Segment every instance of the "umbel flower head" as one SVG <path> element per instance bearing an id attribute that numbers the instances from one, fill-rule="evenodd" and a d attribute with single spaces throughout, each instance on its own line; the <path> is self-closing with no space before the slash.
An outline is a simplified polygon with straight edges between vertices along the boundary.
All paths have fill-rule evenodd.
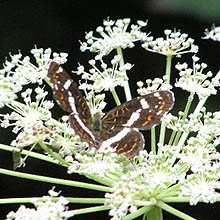
<path id="1" fill-rule="evenodd" d="M 33 199 L 33 203 L 35 207 L 36 208 L 28 208 L 23 205 L 19 208 L 16 212 L 12 211 L 8 214 L 6 220 L 26 220 L 30 219 L 35 220 L 41 220 L 39 219 L 46 220 L 65 220 L 69 219 L 72 215 L 72 213 L 68 212 L 67 209 L 68 200 L 61 196 L 59 196 L 59 193 L 55 192 L 53 188 L 52 190 L 49 191 L 49 196 L 44 196 L 41 198 L 37 199 Z"/>
<path id="2" fill-rule="evenodd" d="M 31 52 L 35 58 L 36 64 L 33 64 L 29 56 L 22 57 L 22 55 L 20 52 L 14 55 L 10 54 L 10 60 L 6 59 L 2 69 L 0 69 L 0 108 L 4 106 L 5 104 L 9 103 L 17 98 L 16 94 L 22 90 L 22 86 L 31 83 L 35 83 L 42 84 L 44 78 L 46 78 L 49 65 L 52 59 L 53 60 L 61 64 L 66 63 L 67 53 L 52 53 L 52 50 L 50 48 L 46 49 L 40 48 L 39 49 L 35 47 Z M 51 59 L 51 55 L 53 56 Z"/>
<path id="3" fill-rule="evenodd" d="M 81 43 L 81 48 L 80 46 L 81 51 L 89 50 L 91 52 L 97 52 L 102 56 L 108 55 L 113 49 L 122 48 L 122 49 L 135 47 L 134 46 L 134 42 L 142 40 L 146 40 L 147 34 L 143 32 L 141 32 L 141 28 L 147 25 L 147 22 L 139 21 L 137 21 L 137 25 L 131 25 L 130 29 L 131 29 L 129 32 L 128 28 L 130 23 L 130 19 L 128 18 L 124 18 L 126 19 L 118 19 L 117 21 L 109 20 L 104 20 L 103 24 L 104 26 L 105 27 L 98 26 L 100 27 L 97 27 L 96 31 L 100 36 L 100 38 L 93 35 L 93 31 L 90 31 L 90 32 L 86 34 L 86 42 Z"/>
<path id="4" fill-rule="evenodd" d="M 89 63 L 92 67 L 89 71 L 90 72 L 86 72 L 84 67 L 81 64 L 78 68 L 76 72 L 77 74 L 82 76 L 82 79 L 86 80 L 85 81 L 85 83 L 82 83 L 79 88 L 82 89 L 92 91 L 98 93 L 105 91 L 111 91 L 115 89 L 115 87 L 120 86 L 124 86 L 126 81 L 128 81 L 128 76 L 127 78 L 126 72 L 132 68 L 132 66 L 129 62 L 125 64 L 120 66 L 119 64 L 121 57 L 120 55 L 115 55 L 111 61 L 111 66 L 110 67 L 105 63 L 100 55 L 96 55 L 95 59 L 90 60 Z M 93 82 L 90 85 L 89 82 Z"/>
<path id="5" fill-rule="evenodd" d="M 149 51 L 161 54 L 167 56 L 175 56 L 190 52 L 195 53 L 199 52 L 198 51 L 198 46 L 194 45 L 194 41 L 192 38 L 188 38 L 188 34 L 183 33 L 182 35 L 179 31 L 176 31 L 172 32 L 172 31 L 167 29 L 167 30 L 163 31 L 166 37 L 164 38 L 161 37 L 154 40 L 153 37 L 148 37 L 147 39 L 142 45 L 143 48 Z"/>

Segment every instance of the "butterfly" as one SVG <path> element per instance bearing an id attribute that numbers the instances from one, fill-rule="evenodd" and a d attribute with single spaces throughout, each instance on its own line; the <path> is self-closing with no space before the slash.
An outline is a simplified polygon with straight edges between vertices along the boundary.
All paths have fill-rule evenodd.
<path id="1" fill-rule="evenodd" d="M 165 114 L 171 110 L 174 104 L 174 94 L 170 91 L 159 91 L 148 94 L 147 95 L 139 96 L 116 107 L 103 115 L 97 114 L 92 115 L 86 99 L 78 88 L 77 85 L 65 70 L 57 62 L 51 62 L 48 71 L 48 76 L 52 84 L 54 98 L 63 110 L 70 113 L 69 118 L 70 126 L 74 129 L 75 133 L 80 137 L 81 141 L 87 142 L 90 146 L 98 149 L 108 147 L 115 148 L 118 154 L 124 153 L 131 161 L 142 150 L 144 149 L 145 141 L 142 133 L 138 131 L 138 129 L 143 130 L 151 129 L 161 123 L 161 119 Z"/>

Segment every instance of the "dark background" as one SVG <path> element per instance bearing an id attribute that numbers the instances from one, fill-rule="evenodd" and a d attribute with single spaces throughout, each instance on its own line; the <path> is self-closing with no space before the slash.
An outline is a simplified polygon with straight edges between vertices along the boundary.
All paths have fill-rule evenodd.
<path id="1" fill-rule="evenodd" d="M 8 1 L 0 0 L 0 59 L 2 64 L 10 52 L 14 54 L 21 50 L 22 55 L 30 55 L 29 51 L 35 46 L 46 48 L 50 47 L 54 52 L 65 52 L 69 53 L 68 60 L 64 67 L 69 71 L 76 69 L 78 62 L 84 65 L 94 55 L 87 52 L 83 53 L 79 51 L 79 40 L 84 41 L 85 32 L 93 30 L 103 22 L 108 17 L 113 20 L 127 17 L 131 18 L 132 23 L 136 23 L 136 20 L 149 20 L 148 26 L 143 29 L 147 32 L 151 32 L 154 37 L 158 37 L 163 36 L 164 29 L 176 29 L 188 34 L 196 40 L 196 44 L 201 47 L 198 54 L 202 62 L 206 62 L 210 70 L 215 74 L 219 69 L 219 44 L 215 42 L 201 40 L 205 28 L 209 28 L 214 23 L 218 25 L 220 18 L 219 11 L 220 5 L 219 1 L 204 1 L 200 0 L 194 1 L 173 1 L 169 0 L 163 1 L 147 1 L 143 0 L 129 1 L 118 0 L 106 1 L 92 1 L 78 0 L 70 1 L 66 0 L 44 1 L 35 0 L 29 1 L 22 0 L 18 1 Z M 165 57 L 157 54 L 153 54 L 145 51 L 139 45 L 134 49 L 127 49 L 124 53 L 125 57 L 125 61 L 135 64 L 129 74 L 133 96 L 135 96 L 136 86 L 137 81 L 161 76 L 165 70 Z M 1 175 L 0 178 L 0 198 L 23 197 L 29 196 L 30 197 L 46 195 L 48 190 L 52 188 L 51 184 L 37 182 Z M 24 172 L 55 177 L 90 182 L 86 178 L 75 175 L 66 175 L 66 169 L 62 168 L 29 158 L 26 162 L 26 167 L 19 170 Z M 183 204 L 175 204 L 173 206 L 197 219 L 215 219 L 220 215 L 219 204 L 212 205 L 200 204 L 194 207 Z M 102 197 L 103 193 L 97 193 L 92 191 L 69 187 L 57 186 L 56 189 L 62 191 L 62 195 L 76 197 L 80 196 L 85 197 Z M 186 103 L 185 93 L 180 90 L 176 89 L 175 94 L 177 100 L 175 106 L 174 113 L 182 109 Z M 12 165 L 11 154 L 0 150 L 0 167 L 12 169 Z M 9 210 L 17 210 L 19 205 L 0 205 L 0 219 L 4 219 Z M 82 219 L 98 217 L 105 219 L 109 219 L 106 212 L 100 212 L 87 215 L 77 216 L 73 219 Z M 208 101 L 208 110 L 213 111 L 218 111 L 220 107 L 219 99 L 215 97 Z M 0 137 L 1 143 L 8 143 L 12 138 L 8 130 L 4 131 L 0 130 Z M 174 59 L 174 63 L 187 61 L 191 64 L 191 55 L 187 54 L 180 59 Z M 174 220 L 179 218 L 166 213 L 164 213 L 164 219 Z M 173 77 L 171 81 L 175 82 L 176 72 L 173 67 L 172 72 Z M 113 107 L 109 104 L 106 109 L 110 109 Z M 110 103 L 114 104 L 112 99 L 109 96 Z M 71 206 L 72 209 L 80 206 Z M 57 108 L 59 114 L 63 113 Z"/>

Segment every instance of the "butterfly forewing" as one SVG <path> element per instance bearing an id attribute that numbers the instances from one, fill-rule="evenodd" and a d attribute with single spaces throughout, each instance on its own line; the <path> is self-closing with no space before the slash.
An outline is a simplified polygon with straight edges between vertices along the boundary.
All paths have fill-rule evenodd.
<path id="1" fill-rule="evenodd" d="M 174 101 L 174 97 L 172 92 L 168 91 L 160 91 L 137 97 L 115 108 L 109 112 L 102 118 L 103 124 L 107 127 L 114 127 L 115 125 L 119 126 L 137 128 L 142 130 L 146 130 L 151 128 L 161 123 L 161 119 L 163 115 L 173 108 Z"/>
<path id="2" fill-rule="evenodd" d="M 64 69 L 58 64 L 54 62 L 51 62 L 48 72 L 48 76 L 52 82 L 53 88 L 54 98 L 62 108 L 64 110 L 71 113 L 69 117 L 70 126 L 74 129 L 75 133 L 80 136 L 81 140 L 88 142 L 91 146 L 95 146 L 96 144 L 95 138 L 93 134 L 90 126 L 91 116 L 90 110 L 87 104 L 85 99 L 82 95 L 76 84 L 70 77 Z"/>
<path id="3" fill-rule="evenodd" d="M 78 114 L 71 113 L 69 117 L 70 126 L 74 129 L 75 133 L 80 136 L 81 141 L 83 141 L 87 142 L 90 146 L 98 148 L 97 138 L 94 134 L 94 132 L 90 125 L 89 121 L 82 117 L 82 115 Z"/>
<path id="4" fill-rule="evenodd" d="M 71 78 L 65 70 L 58 64 L 54 62 L 51 62 L 48 72 L 48 78 L 49 76 L 51 83 L 52 81 L 54 97 L 55 99 L 62 108 L 64 110 L 71 113 L 80 114 L 83 118 L 87 119 L 91 118 L 91 115 L 90 110 L 87 104 L 85 99 L 82 95 L 76 84 Z"/>

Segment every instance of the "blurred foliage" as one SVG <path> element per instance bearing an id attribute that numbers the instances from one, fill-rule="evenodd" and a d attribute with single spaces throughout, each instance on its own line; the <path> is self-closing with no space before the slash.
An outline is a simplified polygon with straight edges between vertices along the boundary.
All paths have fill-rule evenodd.
<path id="1" fill-rule="evenodd" d="M 213 22 L 219 22 L 220 20 L 220 0 L 152 0 L 150 4 L 148 2 L 148 7 L 151 3 L 151 8 L 157 11 L 164 12 L 171 14 L 188 15 L 194 17 L 195 17 L 200 20 L 208 21 Z"/>

